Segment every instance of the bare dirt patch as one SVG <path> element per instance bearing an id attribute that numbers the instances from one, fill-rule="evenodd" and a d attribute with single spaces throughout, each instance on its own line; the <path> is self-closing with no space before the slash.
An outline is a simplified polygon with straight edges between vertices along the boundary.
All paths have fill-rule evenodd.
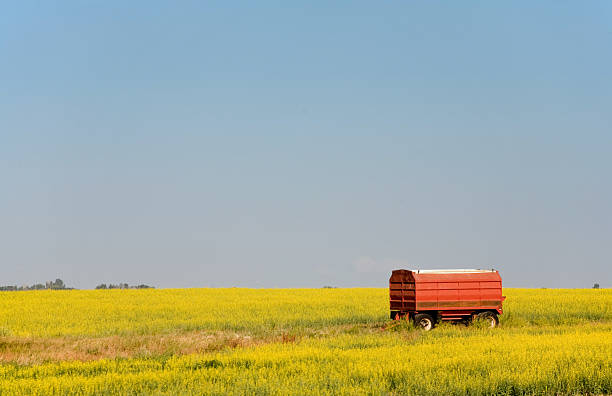
<path id="1" fill-rule="evenodd" d="M 0 336 L 0 363 L 13 363 L 25 365 L 54 361 L 90 361 L 103 359 L 152 357 L 168 355 L 180 355 L 211 352 L 227 349 L 250 347 L 268 343 L 295 343 L 304 338 L 311 338 L 327 337 L 340 334 L 360 334 L 375 333 L 386 330 L 379 323 L 343 325 L 332 326 L 322 329 L 303 329 L 296 331 L 278 329 L 267 334 L 252 335 L 227 332 L 193 331 L 146 335 L 121 335 L 101 337 L 68 336 L 49 338 L 23 338 L 11 336 Z"/>
<path id="2" fill-rule="evenodd" d="M 44 338 L 32 338 L 0 337 L 0 363 L 35 364 L 47 361 L 68 361 L 72 360 L 87 361 L 109 358 L 117 358 L 144 357 L 164 355 L 176 355 L 211 352 L 227 348 L 246 347 L 265 342 L 265 340 L 254 340 L 251 336 L 232 333 L 214 333 L 197 331 L 197 332 L 157 335 L 146 335 L 116 336 L 92 338 L 74 337 Z"/>

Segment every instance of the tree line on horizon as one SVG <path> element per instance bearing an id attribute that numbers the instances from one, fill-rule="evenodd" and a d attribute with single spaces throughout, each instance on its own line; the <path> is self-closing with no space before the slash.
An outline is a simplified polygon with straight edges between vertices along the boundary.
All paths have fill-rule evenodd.
<path id="1" fill-rule="evenodd" d="M 106 285 L 108 284 L 103 283 L 103 284 L 98 285 L 94 288 L 97 289 L 143 289 L 154 288 L 153 286 L 142 284 L 135 286 L 131 286 L 127 283 L 111 284 Z"/>
<path id="2" fill-rule="evenodd" d="M 39 283 L 28 286 L 26 285 L 23 286 L 11 285 L 0 286 L 0 291 L 14 291 L 37 290 L 68 290 L 73 289 L 66 286 L 64 282 L 58 278 L 54 281 L 48 281 L 44 283 L 46 284 Z"/>
<path id="3" fill-rule="evenodd" d="M 62 279 L 57 278 L 55 281 L 48 281 L 44 284 L 40 283 L 29 285 L 18 286 L 16 285 L 8 285 L 0 286 L 0 291 L 17 291 L 40 290 L 74 290 L 75 288 L 66 286 Z M 145 289 L 154 288 L 153 286 L 142 284 L 135 286 L 131 286 L 127 283 L 109 284 L 102 283 L 102 284 L 97 285 L 95 289 Z"/>

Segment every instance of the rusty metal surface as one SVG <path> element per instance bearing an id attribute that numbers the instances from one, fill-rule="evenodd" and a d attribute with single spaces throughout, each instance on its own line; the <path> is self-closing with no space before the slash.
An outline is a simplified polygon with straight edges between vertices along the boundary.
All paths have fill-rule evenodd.
<path id="1" fill-rule="evenodd" d="M 468 314 L 473 311 L 482 310 L 494 310 L 501 314 L 503 299 L 501 278 L 498 271 L 464 272 L 435 273 L 429 272 L 421 273 L 409 270 L 393 270 L 389 282 L 390 307 L 392 318 L 395 313 L 405 314 L 422 310 L 439 311 L 443 316 L 449 314 Z"/>

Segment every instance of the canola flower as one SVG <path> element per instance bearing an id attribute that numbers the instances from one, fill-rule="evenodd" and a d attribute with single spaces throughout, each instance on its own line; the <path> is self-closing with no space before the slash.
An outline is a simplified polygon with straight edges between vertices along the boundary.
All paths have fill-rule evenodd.
<path id="1" fill-rule="evenodd" d="M 231 288 L 227 289 L 156 289 L 134 290 L 89 290 L 0 292 L 0 335 L 24 337 L 47 337 L 73 335 L 102 336 L 106 335 L 149 334 L 180 330 L 228 330 L 261 333 L 277 328 L 319 328 L 331 325 L 352 324 L 385 320 L 388 316 L 388 298 L 383 289 L 252 289 Z"/>
<path id="2" fill-rule="evenodd" d="M 175 329 L 228 330 L 264 335 L 276 331 L 292 331 L 298 334 L 306 329 L 318 330 L 289 342 L 273 342 L 206 353 L 88 361 L 55 361 L 31 365 L 12 362 L 0 364 L 0 394 L 33 395 L 88 394 L 149 394 L 164 395 L 187 394 L 406 394 L 410 395 L 467 394 L 612 394 L 612 290 L 591 290 L 506 289 L 505 313 L 498 329 L 442 325 L 429 333 L 413 329 L 403 323 L 385 330 L 388 302 L 386 289 L 259 290 L 239 289 L 188 289 L 184 290 L 75 291 L 55 293 L 26 292 L 1 294 L 2 328 L 8 337 L 90 336 L 116 334 L 126 337 L 137 334 L 163 332 Z M 339 325 L 342 331 L 328 331 Z M 30 316 L 19 316 L 26 311 Z"/>
<path id="3" fill-rule="evenodd" d="M 35 337 L 46 337 L 72 335 L 102 336 L 106 335 L 149 334 L 181 330 L 221 330 L 244 331 L 257 334 L 276 329 L 318 329 L 334 325 L 373 323 L 384 323 L 388 318 L 388 290 L 383 288 L 329 289 L 251 289 L 231 288 L 225 289 L 92 290 L 0 292 L 0 336 Z M 504 304 L 504 314 L 499 318 L 504 326 L 517 326 L 573 324 L 612 319 L 612 289 L 504 289 L 504 294 L 508 297 Z"/>

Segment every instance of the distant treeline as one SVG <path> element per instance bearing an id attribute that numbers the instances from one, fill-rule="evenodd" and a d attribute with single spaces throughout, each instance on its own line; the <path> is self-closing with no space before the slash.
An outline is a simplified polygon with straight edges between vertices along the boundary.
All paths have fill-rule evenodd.
<path id="1" fill-rule="evenodd" d="M 44 284 L 40 283 L 28 286 L 22 286 L 10 285 L 0 286 L 0 291 L 16 291 L 39 290 L 73 290 L 74 288 L 66 286 L 62 280 L 58 278 L 54 281 L 48 281 Z M 153 288 L 155 287 L 144 284 L 142 284 L 135 286 L 131 286 L 126 283 L 121 283 L 117 284 L 101 284 L 95 287 L 98 289 L 146 289 Z"/>
<path id="2" fill-rule="evenodd" d="M 44 284 L 40 283 L 29 286 L 18 286 L 14 285 L 0 286 L 0 291 L 14 291 L 37 290 L 69 290 L 74 288 L 67 287 L 62 280 L 58 278 L 54 281 L 48 281 Z"/>
<path id="3" fill-rule="evenodd" d="M 146 289 L 153 288 L 155 287 L 144 284 L 133 286 L 128 285 L 128 283 L 120 283 L 118 284 L 101 284 L 97 286 L 96 285 L 96 289 Z"/>

